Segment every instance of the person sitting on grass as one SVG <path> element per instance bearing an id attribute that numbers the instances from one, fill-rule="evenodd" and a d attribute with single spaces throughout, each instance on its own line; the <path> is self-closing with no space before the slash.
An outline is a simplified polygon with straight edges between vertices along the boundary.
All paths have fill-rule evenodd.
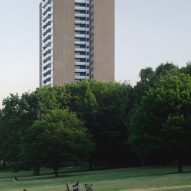
<path id="1" fill-rule="evenodd" d="M 91 184 L 85 184 L 85 191 L 93 191 L 93 185 Z"/>
<path id="2" fill-rule="evenodd" d="M 71 191 L 69 183 L 64 184 L 66 185 L 66 190 L 64 191 Z"/>
<path id="3" fill-rule="evenodd" d="M 18 181 L 18 179 L 15 175 L 13 181 Z"/>
<path id="4" fill-rule="evenodd" d="M 77 181 L 76 184 L 73 185 L 73 191 L 80 191 L 80 188 L 79 181 Z"/>

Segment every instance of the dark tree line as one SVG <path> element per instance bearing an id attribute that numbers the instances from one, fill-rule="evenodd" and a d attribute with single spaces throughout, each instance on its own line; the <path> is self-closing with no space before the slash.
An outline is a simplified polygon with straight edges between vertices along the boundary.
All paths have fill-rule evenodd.
<path id="1" fill-rule="evenodd" d="M 93 81 L 89 82 L 85 81 L 67 84 L 63 86 L 45 87 L 36 89 L 36 91 L 22 94 L 21 96 L 12 94 L 3 100 L 3 108 L 0 112 L 0 160 L 6 161 L 6 164 L 14 170 L 27 169 L 32 169 L 34 174 L 39 174 L 41 166 L 53 169 L 56 176 L 60 167 L 72 165 L 74 166 L 87 163 L 90 169 L 97 167 L 117 167 L 141 165 L 165 164 L 177 162 L 178 170 L 181 173 L 183 163 L 191 163 L 191 158 L 190 153 L 191 149 L 191 64 L 179 69 L 176 65 L 169 63 L 159 65 L 155 70 L 150 67 L 140 70 L 140 81 L 133 87 L 127 83 L 118 83 L 114 82 L 108 83 Z"/>

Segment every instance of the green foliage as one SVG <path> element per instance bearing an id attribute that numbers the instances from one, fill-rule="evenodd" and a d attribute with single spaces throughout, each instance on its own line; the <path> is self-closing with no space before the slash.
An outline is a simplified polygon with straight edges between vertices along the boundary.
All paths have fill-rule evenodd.
<path id="1" fill-rule="evenodd" d="M 125 161 L 125 157 L 124 153 L 128 152 L 126 149 L 125 143 L 127 139 L 127 130 L 128 118 L 126 117 L 128 114 L 131 106 L 129 98 L 131 90 L 131 86 L 127 84 L 111 83 L 105 83 L 101 82 L 91 81 L 91 83 L 87 81 L 83 81 L 79 83 L 72 83 L 66 85 L 67 92 L 71 95 L 71 99 L 69 107 L 72 111 L 76 112 L 79 118 L 83 119 L 85 123 L 85 127 L 89 130 L 92 136 L 95 143 L 95 152 L 91 156 L 89 160 L 89 164 L 91 169 L 94 162 L 99 162 L 104 163 L 108 165 L 119 165 L 121 159 Z"/>
<path id="2" fill-rule="evenodd" d="M 46 115 L 43 119 L 35 121 L 31 128 L 28 129 L 23 139 L 22 150 L 22 154 L 24 161 L 31 165 L 34 170 L 38 169 L 42 166 L 54 169 L 56 176 L 58 171 L 58 170 L 62 165 L 66 165 L 70 163 L 78 163 L 87 158 L 89 154 L 93 149 L 93 145 L 90 140 L 90 136 L 87 131 L 83 126 L 83 123 L 77 118 L 75 114 L 70 112 L 67 110 L 53 110 L 51 113 Z"/>
<path id="3" fill-rule="evenodd" d="M 12 94 L 3 101 L 3 105 L 4 107 L 2 111 L 3 115 L 0 126 L 0 137 L 1 135 L 0 144 L 0 151 L 1 155 L 0 158 L 8 162 L 10 167 L 11 165 L 15 171 L 16 170 L 20 168 L 20 156 L 19 158 L 20 149 L 19 147 L 21 143 L 21 139 L 25 131 L 33 122 L 37 117 L 37 113 L 36 104 L 37 104 L 36 97 L 32 94 L 34 93 L 25 93 L 20 97 L 19 98 L 18 94 L 14 95 Z"/>
<path id="4" fill-rule="evenodd" d="M 67 84 L 66 86 L 66 90 L 69 95 L 71 95 L 70 103 L 69 104 L 69 108 L 73 111 L 84 121 L 87 128 L 90 129 L 91 129 L 92 124 L 95 120 L 96 114 L 98 110 L 98 106 L 96 98 L 93 93 L 90 86 L 92 85 L 87 81 L 83 81 L 79 83 L 75 83 Z"/>
<path id="5" fill-rule="evenodd" d="M 189 62 L 184 68 L 179 68 L 172 63 L 166 63 L 159 66 L 155 69 L 148 67 L 140 71 L 140 81 L 133 87 L 127 83 L 87 81 L 75 82 L 61 86 L 49 86 L 38 88 L 33 92 L 24 93 L 20 96 L 17 94 L 12 94 L 3 101 L 3 108 L 0 112 L 0 160 L 5 160 L 14 170 L 26 168 L 33 168 L 34 173 L 38 174 L 41 166 L 44 166 L 55 169 L 55 173 L 62 165 L 76 165 L 82 161 L 89 162 L 89 167 L 97 166 L 118 167 L 125 165 L 136 165 L 140 162 L 148 164 L 161 164 L 164 160 L 173 161 L 175 157 L 181 164 L 182 157 L 190 163 L 191 155 L 188 156 L 190 144 L 189 140 L 190 136 L 190 129 L 191 107 L 190 98 L 191 84 L 190 86 L 191 66 Z"/>
<path id="6" fill-rule="evenodd" d="M 66 90 L 65 86 L 53 86 L 55 87 L 48 86 L 44 86 L 46 87 L 38 88 L 34 93 L 38 101 L 37 109 L 38 113 L 38 118 L 42 118 L 50 111 L 56 109 L 67 109 L 70 102 L 71 97 L 69 93 L 66 92 Z"/>
<path id="7" fill-rule="evenodd" d="M 182 158 L 182 153 L 184 153 L 187 148 L 189 151 L 191 141 L 189 141 L 189 135 L 191 135 L 190 123 L 191 99 L 191 78 L 187 75 L 180 73 L 172 74 L 166 75 L 158 80 L 158 82 L 155 87 L 151 88 L 148 92 L 142 99 L 140 104 L 137 108 L 131 122 L 132 123 L 131 134 L 129 140 L 132 145 L 139 155 L 143 158 L 154 153 L 160 151 L 160 155 L 162 154 L 163 158 L 167 154 L 171 153 L 171 157 L 173 156 L 178 159 Z"/>
<path id="8" fill-rule="evenodd" d="M 128 160 L 126 156 L 128 155 L 130 151 L 125 143 L 127 139 L 128 135 L 127 129 L 128 129 L 129 120 L 128 116 L 132 106 L 130 98 L 131 94 L 131 87 L 129 84 L 109 83 L 107 84 L 95 82 L 91 84 L 93 91 L 95 95 L 100 108 L 97 117 L 97 121 L 100 123 L 97 123 L 95 128 L 93 134 L 96 140 L 96 152 L 94 158 L 98 161 L 105 161 L 108 166 L 119 166 L 123 164 Z"/>

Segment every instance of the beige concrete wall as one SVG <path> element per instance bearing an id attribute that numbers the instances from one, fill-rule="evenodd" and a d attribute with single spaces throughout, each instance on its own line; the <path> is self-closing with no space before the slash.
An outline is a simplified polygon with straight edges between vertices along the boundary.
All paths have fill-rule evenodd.
<path id="1" fill-rule="evenodd" d="M 115 70 L 114 66 L 115 58 L 115 5 L 115 1 L 113 0 L 94 0 L 94 73 L 94 79 L 107 82 L 109 81 L 113 81 L 114 79 L 114 74 Z"/>
<path id="2" fill-rule="evenodd" d="M 74 1 L 72 0 L 53 0 L 53 84 L 59 85 L 70 82 L 74 81 Z"/>

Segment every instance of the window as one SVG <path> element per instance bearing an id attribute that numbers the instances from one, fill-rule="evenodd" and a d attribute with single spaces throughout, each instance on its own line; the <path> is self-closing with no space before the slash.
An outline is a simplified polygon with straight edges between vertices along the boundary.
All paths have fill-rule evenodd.
<path id="1" fill-rule="evenodd" d="M 43 75 L 45 77 L 51 74 L 51 71 L 50 70 Z"/>
<path id="2" fill-rule="evenodd" d="M 86 52 L 75 51 L 75 54 L 78 55 L 86 55 Z"/>
<path id="3" fill-rule="evenodd" d="M 86 45 L 76 45 L 75 48 L 86 48 Z"/>
<path id="4" fill-rule="evenodd" d="M 86 4 L 84 3 L 75 3 L 75 7 L 86 7 Z"/>
<path id="5" fill-rule="evenodd" d="M 86 19 L 86 17 L 75 17 L 75 19 L 81 21 L 85 21 Z"/>
<path id="6" fill-rule="evenodd" d="M 51 50 L 48 50 L 42 55 L 45 56 L 51 53 Z"/>
<path id="7" fill-rule="evenodd" d="M 84 38 L 75 37 L 75 40 L 78 41 L 84 41 L 84 42 L 88 39 Z"/>
<path id="8" fill-rule="evenodd" d="M 75 24 L 76 27 L 85 28 L 86 26 L 86 24 Z"/>
<path id="9" fill-rule="evenodd" d="M 51 68 L 51 64 L 46 65 L 44 68 L 43 66 L 43 70 L 45 70 L 49 68 Z"/>
<path id="10" fill-rule="evenodd" d="M 86 34 L 86 31 L 75 31 L 75 34 Z"/>
<path id="11" fill-rule="evenodd" d="M 46 84 L 46 83 L 51 81 L 51 78 L 50 77 L 43 81 L 44 84 Z"/>
<path id="12" fill-rule="evenodd" d="M 86 59 L 84 58 L 79 58 L 74 60 L 77 62 L 86 62 Z"/>

